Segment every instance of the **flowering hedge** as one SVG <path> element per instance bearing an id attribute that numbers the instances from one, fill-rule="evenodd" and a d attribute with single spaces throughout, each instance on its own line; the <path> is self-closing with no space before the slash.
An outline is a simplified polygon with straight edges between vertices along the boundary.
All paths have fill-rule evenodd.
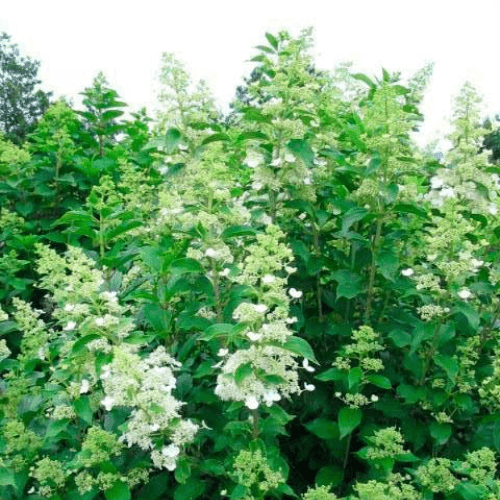
<path id="1" fill-rule="evenodd" d="M 165 107 L 151 127 L 145 111 L 120 122 L 122 104 L 101 74 L 84 93 L 86 110 L 77 113 L 62 101 L 51 107 L 22 148 L 0 140 L 0 283 L 0 497 L 5 500 L 245 499 L 274 498 L 388 500 L 441 499 L 500 499 L 497 457 L 500 447 L 500 272 L 499 167 L 489 163 L 488 152 L 481 152 L 480 99 L 469 83 L 456 98 L 451 150 L 441 162 L 415 144 L 410 135 L 423 118 L 418 110 L 432 67 L 425 67 L 406 83 L 386 71 L 375 81 L 342 65 L 332 72 L 317 71 L 309 55 L 311 31 L 294 38 L 285 32 L 266 36 L 267 44 L 258 46 L 257 76 L 233 103 L 231 116 L 223 120 L 203 81 L 194 90 L 183 66 L 169 53 L 163 56 L 161 101 Z"/>

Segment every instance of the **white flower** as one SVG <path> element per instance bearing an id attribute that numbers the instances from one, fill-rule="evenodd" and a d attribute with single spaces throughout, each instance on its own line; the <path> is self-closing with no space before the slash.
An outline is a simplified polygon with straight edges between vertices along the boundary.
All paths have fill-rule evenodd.
<path id="1" fill-rule="evenodd" d="M 279 166 L 282 162 L 282 159 L 281 158 L 277 158 L 273 160 L 270 165 L 274 167 L 275 167 Z"/>
<path id="2" fill-rule="evenodd" d="M 180 451 L 179 447 L 173 444 L 168 445 L 170 446 L 164 447 L 162 449 L 162 453 L 164 456 L 173 458 L 179 455 Z"/>
<path id="3" fill-rule="evenodd" d="M 262 278 L 262 282 L 266 284 L 267 284 L 271 283 L 275 281 L 275 277 L 271 275 L 266 275 Z"/>
<path id="4" fill-rule="evenodd" d="M 263 184 L 259 182 L 255 181 L 257 182 L 253 182 L 251 186 L 253 188 L 251 189 L 260 190 L 263 186 Z"/>
<path id="5" fill-rule="evenodd" d="M 439 194 L 442 197 L 455 197 L 455 193 L 453 189 L 454 188 L 445 188 L 440 191 Z"/>
<path id="6" fill-rule="evenodd" d="M 490 204 L 488 210 L 491 215 L 496 215 L 498 211 L 497 206 L 494 204 Z"/>
<path id="7" fill-rule="evenodd" d="M 67 312 L 71 312 L 75 309 L 75 305 L 71 304 L 66 304 L 64 308 L 65 311 Z"/>
<path id="8" fill-rule="evenodd" d="M 263 313 L 265 313 L 268 309 L 268 307 L 264 304 L 257 304 L 253 306 L 256 312 Z"/>
<path id="9" fill-rule="evenodd" d="M 30 490 L 26 493 L 31 494 L 35 492 L 35 488 L 34 486 L 30 488 Z"/>
<path id="10" fill-rule="evenodd" d="M 436 176 L 431 178 L 431 186 L 433 189 L 437 189 L 443 186 L 444 183 L 442 179 Z"/>
<path id="11" fill-rule="evenodd" d="M 305 383 L 304 385 L 304 389 L 307 391 L 311 391 L 310 392 L 315 390 L 315 386 L 313 384 L 309 384 Z"/>
<path id="12" fill-rule="evenodd" d="M 218 356 L 221 357 L 226 356 L 229 352 L 229 350 L 225 348 L 221 348 L 218 352 Z"/>
<path id="13" fill-rule="evenodd" d="M 252 341 L 257 341 L 261 339 L 262 338 L 262 334 L 257 333 L 253 332 L 247 332 L 247 334 L 248 338 Z"/>
<path id="14" fill-rule="evenodd" d="M 189 148 L 186 145 L 180 144 L 179 143 L 178 147 L 180 150 L 185 151 Z"/>
<path id="15" fill-rule="evenodd" d="M 291 288 L 289 291 L 289 295 L 293 298 L 298 298 L 302 297 L 303 294 L 302 291 L 299 291 L 294 288 Z"/>
<path id="16" fill-rule="evenodd" d="M 313 120 L 310 122 L 310 126 L 313 127 L 319 127 L 319 122 L 315 120 Z"/>
<path id="17" fill-rule="evenodd" d="M 291 154 L 286 154 L 284 158 L 285 161 L 291 163 L 295 161 L 295 156 Z"/>
<path id="18" fill-rule="evenodd" d="M 72 321 L 69 321 L 65 327 L 62 329 L 65 331 L 74 330 L 77 325 L 76 322 Z"/>
<path id="19" fill-rule="evenodd" d="M 109 411 L 113 408 L 115 401 L 115 399 L 109 396 L 107 396 L 101 401 L 101 405 L 103 405 L 107 411 Z"/>
<path id="20" fill-rule="evenodd" d="M 105 319 L 102 317 L 95 319 L 95 323 L 98 325 L 96 326 L 104 326 L 105 322 Z"/>
<path id="21" fill-rule="evenodd" d="M 105 379 L 109 377 L 111 373 L 111 370 L 109 365 L 107 365 L 103 367 L 100 377 L 101 379 Z"/>
<path id="22" fill-rule="evenodd" d="M 414 273 L 413 269 L 409 268 L 402 270 L 401 273 L 404 276 L 408 277 L 413 275 Z"/>
<path id="23" fill-rule="evenodd" d="M 450 312 L 450 308 L 446 307 L 445 306 L 444 311 L 445 313 L 449 313 Z"/>
<path id="24" fill-rule="evenodd" d="M 304 184 L 306 185 L 310 185 L 312 181 L 311 180 L 309 177 L 306 177 L 304 180 Z"/>
<path id="25" fill-rule="evenodd" d="M 221 496 L 227 496 L 227 490 L 223 489 L 225 490 L 221 490 L 221 493 L 220 491 Z"/>
<path id="26" fill-rule="evenodd" d="M 372 394 L 371 399 L 373 402 L 377 402 L 379 398 L 378 397 L 377 395 L 373 395 Z"/>
<path id="27" fill-rule="evenodd" d="M 163 166 L 158 169 L 161 174 L 163 175 L 167 173 L 169 168 L 167 166 Z"/>
<path id="28" fill-rule="evenodd" d="M 298 216 L 299 220 L 304 220 L 306 218 L 307 214 L 306 213 L 302 213 Z"/>
<path id="29" fill-rule="evenodd" d="M 292 274 L 296 272 L 297 270 L 298 269 L 290 266 L 285 266 L 285 270 L 288 274 Z"/>
<path id="30" fill-rule="evenodd" d="M 88 392 L 90 387 L 89 381 L 87 379 L 83 379 L 82 382 L 80 390 L 80 394 L 84 394 Z"/>
<path id="31" fill-rule="evenodd" d="M 117 292 L 111 292 L 105 291 L 101 293 L 102 297 L 112 302 L 117 302 Z"/>
<path id="32" fill-rule="evenodd" d="M 260 159 L 250 159 L 245 161 L 245 163 L 251 168 L 255 168 L 259 166 L 261 162 Z"/>
<path id="33" fill-rule="evenodd" d="M 208 248 L 205 253 L 205 256 L 213 258 L 216 258 L 217 254 L 216 250 L 215 250 L 212 248 Z"/>
<path id="34" fill-rule="evenodd" d="M 259 405 L 259 403 L 255 396 L 250 396 L 246 399 L 245 404 L 249 409 L 257 409 Z"/>
<path id="35" fill-rule="evenodd" d="M 340 398 L 341 396 L 341 392 L 337 392 L 335 393 L 335 397 L 336 397 Z"/>
<path id="36" fill-rule="evenodd" d="M 314 368 L 309 365 L 309 363 L 308 359 L 304 358 L 303 362 L 302 364 L 305 369 L 310 372 L 314 372 L 315 370 Z"/>
<path id="37" fill-rule="evenodd" d="M 262 220 L 262 223 L 266 225 L 270 225 L 272 222 L 272 218 L 270 216 L 264 215 L 261 220 Z"/>
<path id="38" fill-rule="evenodd" d="M 431 254 L 427 256 L 427 260 L 432 262 L 433 261 L 437 258 L 437 254 Z"/>
<path id="39" fill-rule="evenodd" d="M 228 268 L 224 268 L 224 270 L 219 273 L 222 276 L 227 277 L 230 273 L 230 269 Z"/>
<path id="40" fill-rule="evenodd" d="M 278 392 L 274 390 L 275 391 L 269 391 L 265 393 L 264 393 L 263 397 L 268 407 L 272 406 L 273 402 L 281 400 L 281 396 Z"/>
<path id="41" fill-rule="evenodd" d="M 458 291 L 458 295 L 461 299 L 466 300 L 472 296 L 472 294 L 468 289 L 464 289 L 459 292 Z"/>
<path id="42" fill-rule="evenodd" d="M 471 263 L 474 268 L 478 268 L 482 266 L 484 263 L 484 261 L 473 258 L 471 261 Z"/>
<path id="43" fill-rule="evenodd" d="M 160 426 L 157 424 L 154 424 L 150 425 L 150 431 L 153 432 L 154 432 L 160 429 Z"/>

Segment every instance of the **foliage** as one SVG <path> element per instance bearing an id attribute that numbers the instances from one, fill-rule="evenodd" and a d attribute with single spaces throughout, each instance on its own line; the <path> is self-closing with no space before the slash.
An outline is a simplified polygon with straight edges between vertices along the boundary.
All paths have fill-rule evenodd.
<path id="1" fill-rule="evenodd" d="M 7 138 L 17 144 L 21 143 L 25 137 L 34 127 L 38 119 L 47 109 L 50 104 L 50 98 L 53 92 L 45 92 L 36 88 L 41 82 L 37 78 L 40 63 L 28 57 L 21 56 L 18 46 L 10 42 L 11 37 L 5 33 L 0 33 L 0 129 Z"/>
<path id="2" fill-rule="evenodd" d="M 451 150 L 441 164 L 409 138 L 422 119 L 418 106 L 432 66 L 426 67 L 407 83 L 383 69 L 381 79 L 351 73 L 347 63 L 332 72 L 312 70 L 310 29 L 297 36 L 266 34 L 266 44 L 258 46 L 257 68 L 243 100 L 235 102 L 233 119 L 224 123 L 212 102 L 189 90 L 189 77 L 178 61 L 164 55 L 165 110 L 152 125 L 144 110 L 121 122 L 121 103 L 100 75 L 85 92 L 87 111 L 76 113 L 63 101 L 49 109 L 23 149 L 3 139 L 0 145 L 0 166 L 2 171 L 0 338 L 0 496 L 6 500 L 127 499 L 253 499 L 299 497 L 304 500 L 431 499 L 491 500 L 500 496 L 497 457 L 500 447 L 500 266 L 499 175 L 480 146 L 485 131 L 480 125 L 478 94 L 466 83 L 455 101 Z M 38 224 L 33 221 L 34 205 L 59 211 Z"/>

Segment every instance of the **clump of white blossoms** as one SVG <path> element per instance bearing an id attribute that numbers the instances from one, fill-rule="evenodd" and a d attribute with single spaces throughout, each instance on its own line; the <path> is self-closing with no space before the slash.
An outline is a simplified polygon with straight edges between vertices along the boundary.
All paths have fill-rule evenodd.
<path id="1" fill-rule="evenodd" d="M 124 442 L 130 447 L 135 444 L 145 451 L 150 451 L 152 460 L 155 467 L 174 470 L 181 447 L 193 439 L 199 426 L 187 420 L 182 420 L 178 411 L 184 403 L 177 400 L 171 393 L 177 383 L 173 372 L 182 365 L 170 356 L 162 345 L 143 358 L 131 351 L 125 343 L 113 349 L 113 362 L 103 367 L 100 377 L 105 395 L 101 403 L 108 411 L 117 406 L 125 406 L 133 408 L 131 415 L 127 421 L 127 429 L 118 440 Z M 171 444 L 160 449 L 155 447 L 152 437 L 159 435 L 171 438 Z"/>
<path id="2" fill-rule="evenodd" d="M 287 280 L 281 277 L 293 259 L 292 251 L 281 241 L 284 235 L 275 225 L 268 225 L 265 234 L 257 234 L 257 242 L 247 248 L 247 254 L 240 266 L 240 273 L 234 280 L 251 287 L 258 298 L 258 303 L 243 302 L 234 311 L 233 318 L 248 327 L 241 333 L 249 343 L 248 349 L 240 349 L 228 356 L 220 364 L 222 373 L 218 377 L 215 392 L 222 400 L 244 401 L 248 408 L 255 409 L 264 402 L 268 407 L 283 397 L 289 398 L 291 394 L 303 392 L 298 385 L 298 364 L 294 358 L 298 355 L 281 346 L 294 334 L 288 327 L 293 323 L 289 317 L 289 309 L 290 299 L 285 288 Z M 309 371 L 313 368 L 304 362 L 304 368 Z M 303 390 L 313 390 L 311 383 Z M 299 292 L 295 290 L 296 297 Z"/>

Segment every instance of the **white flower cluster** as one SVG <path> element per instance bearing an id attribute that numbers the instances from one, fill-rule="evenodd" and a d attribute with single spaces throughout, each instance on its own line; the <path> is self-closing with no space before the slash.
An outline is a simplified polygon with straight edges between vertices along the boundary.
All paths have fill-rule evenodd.
<path id="1" fill-rule="evenodd" d="M 268 407 L 283 397 L 289 398 L 292 393 L 302 393 L 298 383 L 298 363 L 293 359 L 298 355 L 276 344 L 284 344 L 293 334 L 289 326 L 297 321 L 297 318 L 289 318 L 289 310 L 290 298 L 299 300 L 303 293 L 293 287 L 286 291 L 286 279 L 279 276 L 283 272 L 289 272 L 295 270 L 289 267 L 292 257 L 290 250 L 279 240 L 285 235 L 275 226 L 269 225 L 266 230 L 266 234 L 257 236 L 257 243 L 248 247 L 248 254 L 244 261 L 240 274 L 235 280 L 243 280 L 248 285 L 253 287 L 260 298 L 259 303 L 242 302 L 233 312 L 233 319 L 247 325 L 242 335 L 251 343 L 247 349 L 240 349 L 230 355 L 228 348 L 220 349 L 218 355 L 224 359 L 215 366 L 221 368 L 221 373 L 218 377 L 215 392 L 222 400 L 244 401 L 248 408 L 255 409 L 264 402 Z M 305 359 L 303 366 L 307 371 L 315 371 Z M 306 384 L 304 390 L 310 391 L 314 390 L 313 384 Z M 245 375 L 241 376 L 242 367 L 247 367 Z"/>
<path id="2" fill-rule="evenodd" d="M 135 444 L 144 450 L 151 450 L 151 457 L 156 467 L 164 467 L 172 471 L 176 466 L 176 458 L 180 451 L 180 447 L 193 439 L 198 429 L 197 425 L 189 421 L 180 420 L 179 408 L 185 404 L 175 399 L 171 393 L 177 383 L 172 371 L 182 366 L 166 352 L 163 346 L 159 347 L 145 358 L 141 357 L 125 344 L 113 349 L 114 357 L 112 363 L 104 366 L 100 377 L 103 385 L 105 396 L 101 403 L 108 412 L 116 406 L 126 406 L 134 408 L 127 422 L 127 430 L 119 439 L 130 447 Z M 166 432 L 173 433 L 172 444 L 159 450 L 153 444 L 152 435 Z"/>

